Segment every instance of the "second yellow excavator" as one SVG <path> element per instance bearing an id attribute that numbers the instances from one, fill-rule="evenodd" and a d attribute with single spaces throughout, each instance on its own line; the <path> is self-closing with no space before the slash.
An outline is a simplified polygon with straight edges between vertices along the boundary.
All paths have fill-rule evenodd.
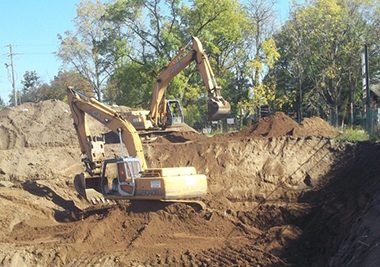
<path id="1" fill-rule="evenodd" d="M 204 84 L 207 90 L 208 98 L 208 120 L 212 121 L 219 120 L 227 116 L 230 112 L 231 108 L 229 102 L 224 99 L 221 94 L 221 88 L 217 83 L 214 74 L 207 56 L 200 41 L 197 37 L 192 37 L 192 40 L 187 45 L 180 49 L 176 56 L 163 69 L 159 74 L 154 85 L 149 111 L 145 110 L 132 111 L 123 114 L 126 119 L 131 122 L 136 129 L 140 131 L 159 129 L 164 129 L 177 126 L 184 122 L 182 107 L 178 100 L 169 100 L 165 99 L 164 95 L 168 86 L 170 81 L 180 72 L 188 66 L 191 62 L 195 62 Z"/>
<path id="2" fill-rule="evenodd" d="M 82 160 L 87 171 L 76 175 L 74 181 L 74 186 L 79 195 L 92 202 L 96 202 L 111 199 L 116 199 L 178 201 L 205 196 L 207 192 L 207 180 L 205 175 L 197 174 L 194 167 L 154 168 L 148 168 L 146 163 L 140 138 L 136 130 L 131 123 L 109 107 L 99 102 L 93 98 L 89 98 L 73 88 L 67 88 L 68 101 L 72 114 L 75 129 L 79 140 L 81 151 L 83 155 Z M 114 158 L 105 159 L 104 147 L 105 143 L 103 139 L 92 136 L 87 126 L 85 117 L 86 113 L 107 127 L 119 136 L 121 149 L 120 155 Z"/>

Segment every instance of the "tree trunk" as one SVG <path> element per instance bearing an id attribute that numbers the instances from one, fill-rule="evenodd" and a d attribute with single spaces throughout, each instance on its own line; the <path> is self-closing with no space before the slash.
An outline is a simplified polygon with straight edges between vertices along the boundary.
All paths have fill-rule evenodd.
<path id="1" fill-rule="evenodd" d="M 338 125 L 339 117 L 338 119 L 339 114 L 338 109 L 338 105 L 337 101 L 334 105 L 334 127 L 338 127 Z"/>
<path id="2" fill-rule="evenodd" d="M 301 123 L 302 119 L 303 119 L 302 108 L 303 97 L 302 86 L 302 79 L 300 75 L 298 78 L 298 99 L 297 103 L 298 101 L 297 109 L 298 107 L 297 116 L 297 122 L 300 123 Z"/>
<path id="3" fill-rule="evenodd" d="M 350 90 L 349 95 L 349 114 L 350 118 L 349 123 L 350 127 L 352 127 L 354 122 L 354 113 L 353 109 L 354 105 L 353 100 L 354 89 L 354 85 L 352 79 L 352 62 L 352 58 L 350 58 L 350 66 L 348 76 L 349 74 L 349 86 Z"/>

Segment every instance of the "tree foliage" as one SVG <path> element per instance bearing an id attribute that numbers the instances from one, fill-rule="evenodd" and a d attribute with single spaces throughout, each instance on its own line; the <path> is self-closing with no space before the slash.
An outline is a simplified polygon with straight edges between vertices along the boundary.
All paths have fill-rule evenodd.
<path id="1" fill-rule="evenodd" d="M 281 28 L 276 30 L 274 0 L 250 0 L 246 1 L 230 0 L 115 0 L 103 5 L 100 1 L 83 0 L 78 7 L 75 32 L 60 37 L 61 43 L 59 54 L 63 61 L 70 64 L 90 82 L 98 99 L 103 89 L 104 101 L 136 107 L 148 108 L 155 80 L 161 70 L 193 36 L 199 37 L 208 55 L 218 83 L 222 88 L 222 94 L 231 104 L 234 115 L 254 115 L 262 105 L 269 105 L 273 111 L 281 110 L 291 114 L 296 113 L 299 120 L 304 116 L 317 115 L 330 119 L 335 125 L 340 121 L 347 121 L 352 106 L 361 106 L 361 73 L 360 50 L 366 42 L 371 50 L 370 72 L 373 77 L 380 80 L 380 15 L 380 2 L 373 0 L 311 0 L 293 6 L 288 19 Z M 178 98 L 183 104 L 188 122 L 201 124 L 205 122 L 206 92 L 195 65 L 192 64 L 172 80 L 166 92 L 166 98 Z"/>
<path id="2" fill-rule="evenodd" d="M 94 96 L 93 88 L 90 82 L 86 79 L 79 73 L 75 71 L 60 71 L 50 82 L 49 84 L 45 84 L 40 90 L 44 91 L 43 95 L 45 99 L 57 99 L 62 101 L 67 99 L 67 95 L 66 90 L 69 86 L 80 89 L 84 93 L 89 96 Z"/>
<path id="3" fill-rule="evenodd" d="M 41 98 L 39 90 L 39 88 L 41 84 L 40 78 L 37 74 L 36 71 L 26 71 L 23 76 L 23 80 L 21 81 L 22 87 L 21 91 L 19 96 L 21 103 L 28 102 L 36 102 L 40 100 Z"/>
<path id="4" fill-rule="evenodd" d="M 291 19 L 284 26 L 281 31 L 276 37 L 282 58 L 276 66 L 277 84 L 283 86 L 282 90 L 298 94 L 297 104 L 300 112 L 301 108 L 308 114 L 314 114 L 327 117 L 336 125 L 339 115 L 346 112 L 349 100 L 355 92 L 359 92 L 360 80 L 360 50 L 366 41 L 371 39 L 368 34 L 369 26 L 367 19 L 364 15 L 365 10 L 371 7 L 371 1 L 347 0 L 313 0 L 307 5 L 295 8 L 291 14 Z"/>
<path id="5" fill-rule="evenodd" d="M 1 110 L 5 107 L 5 103 L 3 99 L 0 97 L 0 110 Z"/>
<path id="6" fill-rule="evenodd" d="M 109 101 L 122 103 L 132 106 L 139 106 L 148 107 L 156 77 L 160 71 L 177 53 L 180 48 L 190 41 L 191 36 L 198 36 L 201 40 L 210 60 L 218 82 L 223 88 L 223 95 L 235 95 L 236 79 L 232 74 L 234 70 L 240 63 L 237 58 L 242 58 L 244 53 L 244 39 L 249 31 L 249 27 L 247 17 L 239 1 L 224 0 L 220 1 L 211 1 L 199 0 L 186 3 L 175 0 L 158 0 L 136 1 L 119 0 L 108 6 L 106 18 L 114 30 L 109 34 L 107 57 L 115 60 L 114 64 L 118 66 L 111 78 L 107 88 L 106 96 Z M 192 121 L 205 121 L 205 115 L 195 115 L 194 110 L 200 109 L 199 114 L 205 114 L 206 103 L 205 98 L 206 92 L 200 76 L 197 73 L 196 65 L 192 64 L 172 80 L 166 93 L 166 97 L 180 99 L 184 106 L 186 117 L 192 116 Z M 119 50 L 120 46 L 126 50 Z"/>
<path id="7" fill-rule="evenodd" d="M 85 93 L 90 96 L 94 96 L 91 83 L 86 79 L 79 73 L 74 71 L 60 71 L 49 83 L 42 82 L 36 71 L 26 71 L 21 82 L 23 86 L 22 89 L 18 93 L 18 98 L 20 99 L 20 103 L 31 102 L 36 102 L 51 99 L 55 99 L 63 101 L 67 99 L 66 91 L 67 87 L 71 86 L 79 89 Z M 10 96 L 11 102 L 9 103 L 13 103 L 13 93 Z"/>
<path id="8" fill-rule="evenodd" d="M 101 55 L 102 44 L 109 26 L 108 25 L 103 18 L 105 16 L 106 6 L 98 0 L 94 2 L 90 0 L 82 0 L 79 4 L 77 10 L 77 15 L 74 20 L 75 22 L 75 32 L 65 32 L 64 35 L 58 35 L 60 43 L 60 47 L 57 55 L 62 59 L 63 63 L 71 66 L 91 83 L 94 92 L 98 100 L 100 100 L 102 95 L 102 91 L 105 84 L 113 67 L 107 59 Z"/>

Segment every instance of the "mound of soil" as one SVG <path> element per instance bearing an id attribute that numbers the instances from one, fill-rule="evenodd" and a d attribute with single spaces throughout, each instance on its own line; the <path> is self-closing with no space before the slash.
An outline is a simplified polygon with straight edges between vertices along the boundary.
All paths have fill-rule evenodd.
<path id="1" fill-rule="evenodd" d="M 248 129 L 242 131 L 242 134 L 249 135 L 257 136 L 272 137 L 279 137 L 287 135 L 296 127 L 299 125 L 293 120 L 282 112 L 277 112 L 272 115 L 268 117 L 262 118 L 259 122 L 254 124 Z"/>
<path id="2" fill-rule="evenodd" d="M 69 144 L 77 138 L 72 124 L 71 114 L 68 105 L 60 101 L 51 100 L 37 103 L 27 103 L 14 107 L 8 107 L 1 111 L 0 112 L 0 132 L 2 137 L 0 143 L 0 149 L 11 149 L 15 147 L 59 146 L 61 146 Z"/>
<path id="3" fill-rule="evenodd" d="M 306 118 L 302 121 L 300 125 L 288 116 L 282 112 L 277 112 L 269 116 L 263 118 L 259 120 L 259 121 L 237 133 L 232 134 L 229 136 L 236 137 L 265 137 L 272 138 L 288 136 L 301 137 L 308 137 L 312 136 L 321 137 L 336 137 L 338 134 L 338 132 L 324 120 L 318 117 Z"/>
<path id="4" fill-rule="evenodd" d="M 207 139 L 207 136 L 206 136 L 194 131 L 177 131 L 179 132 L 175 132 L 167 133 L 159 137 L 158 138 L 157 142 L 162 143 L 184 143 L 196 141 L 205 140 Z"/>
<path id="5" fill-rule="evenodd" d="M 77 145 L 78 139 L 73 126 L 70 108 L 66 103 L 58 100 L 48 100 L 36 103 L 27 103 L 14 107 L 8 107 L 0 112 L 0 133 L 2 137 L 0 141 L 0 150 L 5 150 L 17 147 L 53 147 L 60 146 Z M 87 121 L 92 134 L 96 135 L 108 131 L 103 125 L 89 117 Z"/>
<path id="6" fill-rule="evenodd" d="M 318 117 L 313 117 L 309 118 L 305 118 L 301 123 L 299 126 L 295 127 L 292 133 L 293 136 L 302 137 L 312 136 L 331 137 L 336 137 L 339 133 L 338 131 L 325 121 L 322 119 Z"/>

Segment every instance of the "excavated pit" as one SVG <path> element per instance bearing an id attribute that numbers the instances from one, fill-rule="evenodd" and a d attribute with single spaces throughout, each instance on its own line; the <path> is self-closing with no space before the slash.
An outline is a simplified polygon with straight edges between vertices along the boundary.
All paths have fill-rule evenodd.
<path id="1" fill-rule="evenodd" d="M 72 185 L 72 176 L 81 171 L 80 153 L 67 105 L 58 101 L 47 101 L 0 111 L 0 202 L 3 210 L 0 216 L 0 264 L 18 266 L 68 265 L 73 266 L 137 266 L 141 265 L 162 266 L 329 266 L 376 266 L 380 261 L 380 233 L 378 223 L 380 215 L 379 174 L 380 145 L 375 143 L 344 144 L 330 138 L 338 134 L 323 121 L 313 117 L 301 125 L 289 121 L 285 114 L 279 113 L 237 133 L 217 136 L 210 138 L 192 133 L 175 133 L 168 137 L 161 137 L 154 143 L 144 145 L 147 161 L 151 167 L 192 166 L 208 177 L 209 193 L 203 200 L 207 206 L 207 210 L 197 211 L 183 203 L 122 202 L 109 206 L 90 206 L 78 199 Z M 110 146 L 106 149 L 109 155 L 117 152 L 117 146 Z"/>

